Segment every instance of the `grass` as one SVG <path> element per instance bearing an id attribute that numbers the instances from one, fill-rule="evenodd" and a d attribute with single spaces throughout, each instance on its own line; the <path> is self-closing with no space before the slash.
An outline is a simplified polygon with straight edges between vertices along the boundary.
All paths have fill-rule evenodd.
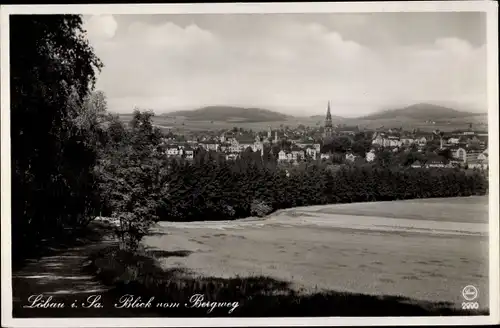
<path id="1" fill-rule="evenodd" d="M 134 252 L 121 250 L 116 247 L 110 247 L 92 254 L 90 265 L 85 269 L 95 274 L 105 284 L 115 286 L 116 296 L 130 294 L 145 300 L 154 297 L 153 307 L 146 309 L 133 309 L 139 316 L 192 317 L 209 316 L 222 317 L 226 316 L 241 317 L 269 316 L 273 317 L 286 316 L 290 317 L 299 316 L 436 316 L 459 315 L 487 315 L 487 311 L 463 311 L 455 308 L 446 302 L 423 302 L 399 296 L 377 296 L 331 291 L 305 294 L 290 288 L 289 283 L 265 276 L 225 278 L 211 277 L 197 277 L 181 269 L 163 270 L 152 252 L 144 249 Z M 236 308 L 230 315 L 227 308 L 215 308 L 211 313 L 207 313 L 207 308 L 191 308 L 184 306 L 193 294 L 203 294 L 206 301 L 227 302 L 239 302 Z M 181 304 L 176 308 L 156 308 L 154 302 L 167 302 Z M 185 252 L 176 256 L 187 256 Z"/>
<path id="2" fill-rule="evenodd" d="M 455 307 L 460 307 L 463 300 L 461 293 L 464 286 L 472 284 L 481 291 L 478 300 L 481 308 L 488 308 L 488 247 L 487 226 L 484 222 L 488 212 L 487 197 L 466 197 L 413 201 L 401 201 L 360 204 L 313 206 L 308 208 L 290 209 L 296 215 L 289 217 L 288 210 L 270 216 L 264 220 L 220 222 L 192 222 L 188 223 L 160 222 L 155 236 L 148 236 L 142 241 L 146 246 L 165 251 L 188 250 L 192 252 L 189 256 L 159 258 L 162 268 L 184 268 L 201 276 L 230 278 L 234 277 L 263 276 L 290 282 L 292 288 L 304 288 L 313 293 L 315 289 L 340 291 L 373 295 L 399 295 L 414 299 L 436 302 L 445 301 L 453 303 Z M 424 216 L 426 220 L 418 219 L 415 215 Z M 371 209 L 373 217 L 367 216 Z M 329 213 L 318 213 L 322 209 Z M 417 282 L 412 275 L 419 277 Z"/>
<path id="3" fill-rule="evenodd" d="M 423 220 L 488 223 L 488 196 L 470 196 L 467 197 L 433 198 L 383 202 L 373 202 L 342 204 L 337 204 L 334 206 L 319 206 L 317 213 L 334 214 L 341 214 L 361 216 L 366 216 L 404 219 Z M 282 212 L 288 212 L 285 208 Z"/>

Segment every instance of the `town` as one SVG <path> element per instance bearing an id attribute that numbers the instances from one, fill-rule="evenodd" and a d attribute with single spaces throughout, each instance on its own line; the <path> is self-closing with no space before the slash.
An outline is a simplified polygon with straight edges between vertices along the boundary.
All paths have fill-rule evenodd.
<path id="1" fill-rule="evenodd" d="M 176 135 L 169 131 L 162 139 L 161 149 L 169 157 L 177 157 L 192 160 L 197 152 L 202 150 L 221 154 L 228 160 L 239 158 L 243 152 L 259 153 L 263 157 L 268 154 L 282 165 L 297 165 L 301 162 L 314 161 L 332 162 L 334 164 L 367 163 L 374 162 L 381 157 L 390 158 L 401 165 L 416 168 L 448 168 L 455 167 L 486 170 L 488 166 L 488 132 L 474 130 L 471 123 L 469 129 L 444 132 L 437 130 L 430 132 L 415 129 L 408 131 L 398 128 L 362 130 L 357 126 L 338 125 L 332 122 L 330 105 L 329 102 L 323 127 L 308 127 L 301 125 L 295 128 L 284 126 L 274 130 L 269 127 L 267 131 L 253 131 L 235 127 L 229 130 L 194 132 L 190 138 L 183 135 Z"/>

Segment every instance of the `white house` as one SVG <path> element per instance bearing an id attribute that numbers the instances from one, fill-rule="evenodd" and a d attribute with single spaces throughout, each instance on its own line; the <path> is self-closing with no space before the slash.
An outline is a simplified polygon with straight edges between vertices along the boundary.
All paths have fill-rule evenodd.
<path id="1" fill-rule="evenodd" d="M 427 162 L 425 166 L 427 168 L 442 168 L 446 167 L 446 164 L 441 160 L 432 160 L 434 161 Z"/>
<path id="2" fill-rule="evenodd" d="M 292 160 L 298 160 L 305 157 L 304 155 L 304 151 L 302 150 L 292 150 L 291 152 L 291 156 Z"/>
<path id="3" fill-rule="evenodd" d="M 468 168 L 472 169 L 475 168 L 486 170 L 488 169 L 488 158 L 484 159 L 471 159 L 467 164 Z"/>
<path id="4" fill-rule="evenodd" d="M 482 161 L 487 161 L 488 159 L 488 153 L 483 153 L 485 152 L 481 153 L 477 156 L 477 160 Z"/>
<path id="5" fill-rule="evenodd" d="M 320 159 L 328 159 L 330 158 L 330 154 L 327 154 L 323 153 L 321 154 L 320 155 Z"/>
<path id="6" fill-rule="evenodd" d="M 285 151 L 284 150 L 280 150 L 280 152 L 278 154 L 278 160 L 281 161 L 286 161 L 287 159 L 287 155 Z"/>
<path id="7" fill-rule="evenodd" d="M 463 148 L 458 148 L 455 152 L 454 154 L 453 152 L 453 157 L 460 160 L 460 161 L 465 162 L 467 161 L 467 153 L 465 149 Z"/>
<path id="8" fill-rule="evenodd" d="M 412 138 L 401 138 L 400 140 L 402 145 L 411 145 L 416 141 Z"/>
<path id="9" fill-rule="evenodd" d="M 411 165 L 412 168 L 421 168 L 422 166 L 421 162 L 417 160 L 418 161 L 416 161 L 412 164 Z"/>
<path id="10" fill-rule="evenodd" d="M 352 162 L 356 159 L 356 155 L 355 155 L 352 153 L 346 153 L 345 157 L 347 161 L 351 161 Z"/>
<path id="11" fill-rule="evenodd" d="M 194 158 L 194 150 L 190 148 L 188 148 L 186 147 L 183 151 L 186 159 L 190 159 L 190 160 Z"/>
<path id="12" fill-rule="evenodd" d="M 476 160 L 478 160 L 479 155 L 483 154 L 482 153 L 481 151 L 477 150 L 469 150 L 468 152 L 467 150 L 466 161 L 468 162 Z"/>
<path id="13" fill-rule="evenodd" d="M 381 135 L 377 135 L 372 141 L 372 144 L 382 146 L 384 146 L 384 140 L 385 140 Z"/>
<path id="14" fill-rule="evenodd" d="M 166 154 L 169 156 L 177 156 L 182 154 L 182 150 L 180 149 L 176 146 L 169 146 L 166 151 Z"/>
<path id="15" fill-rule="evenodd" d="M 205 150 L 210 151 L 208 150 L 218 151 L 220 146 L 220 144 L 216 142 L 210 141 L 202 141 L 200 144 Z"/>
<path id="16" fill-rule="evenodd" d="M 367 162 L 371 162 L 375 160 L 376 156 L 375 154 L 375 150 L 373 149 L 371 149 L 370 152 L 366 153 L 366 154 L 365 158 Z"/>
<path id="17" fill-rule="evenodd" d="M 418 138 L 416 141 L 419 146 L 425 146 L 427 143 L 427 139 L 424 137 L 420 137 L 422 138 Z"/>
<path id="18" fill-rule="evenodd" d="M 379 134 L 374 138 L 372 139 L 372 143 L 373 145 L 377 145 L 385 147 L 398 147 L 402 145 L 404 141 L 401 141 L 399 137 L 395 136 L 384 137 L 383 135 Z"/>
<path id="19" fill-rule="evenodd" d="M 317 152 L 316 148 L 309 147 L 307 148 L 306 149 L 306 154 L 312 158 L 314 160 L 316 160 L 318 151 Z"/>
<path id="20" fill-rule="evenodd" d="M 258 135 L 255 139 L 253 146 L 252 144 L 252 149 L 254 152 L 258 152 L 258 151 L 262 152 L 264 147 L 263 142 L 261 141 L 259 136 Z"/>

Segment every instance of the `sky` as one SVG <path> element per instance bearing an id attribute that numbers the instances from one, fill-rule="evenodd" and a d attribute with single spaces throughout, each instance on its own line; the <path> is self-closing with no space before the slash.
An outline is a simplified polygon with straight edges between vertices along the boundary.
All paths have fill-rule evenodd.
<path id="1" fill-rule="evenodd" d="M 450 106 L 456 109 L 487 113 L 486 18 L 484 13 L 473 12 L 395 13 L 271 14 L 192 14 L 118 15 L 84 16 L 84 25 L 90 43 L 104 64 L 96 88 L 107 93 L 109 110 L 122 113 L 132 112 L 134 108 L 151 109 L 158 113 L 197 108 L 212 105 L 223 105 L 265 108 L 296 116 L 324 114 L 329 100 L 333 115 L 355 117 L 386 109 L 396 108 L 422 102 Z"/>

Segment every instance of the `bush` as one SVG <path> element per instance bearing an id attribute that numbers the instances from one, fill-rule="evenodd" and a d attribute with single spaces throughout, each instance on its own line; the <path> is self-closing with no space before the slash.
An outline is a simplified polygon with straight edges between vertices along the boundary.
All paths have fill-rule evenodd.
<path id="1" fill-rule="evenodd" d="M 254 200 L 251 205 L 251 207 L 250 212 L 252 216 L 263 217 L 267 215 L 272 212 L 272 207 L 265 203 L 265 202 L 258 200 Z"/>

